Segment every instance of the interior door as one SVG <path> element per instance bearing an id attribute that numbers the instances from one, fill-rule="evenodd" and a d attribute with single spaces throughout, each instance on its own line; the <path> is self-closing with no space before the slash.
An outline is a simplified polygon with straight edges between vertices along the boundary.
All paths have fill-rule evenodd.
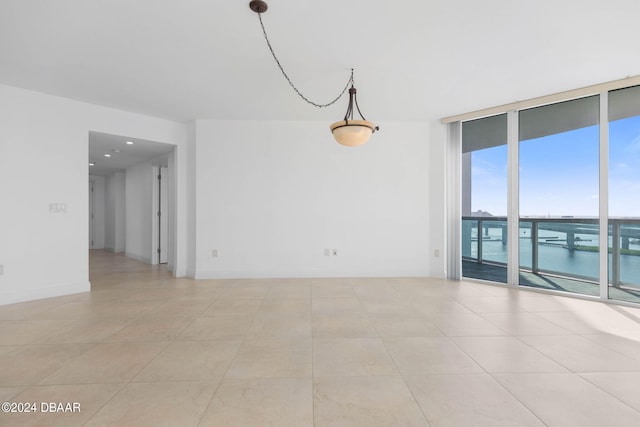
<path id="1" fill-rule="evenodd" d="M 89 241 L 88 243 L 91 250 L 94 246 L 94 188 L 94 181 L 90 179 L 89 184 L 88 198 L 89 200 L 89 222 L 88 220 L 89 228 Z"/>
<path id="2" fill-rule="evenodd" d="M 168 180 L 167 167 L 163 166 L 158 168 L 158 186 L 159 190 L 158 205 L 158 214 L 159 218 L 158 225 L 158 261 L 160 264 L 164 264 L 168 262 L 168 193 L 167 188 Z"/>

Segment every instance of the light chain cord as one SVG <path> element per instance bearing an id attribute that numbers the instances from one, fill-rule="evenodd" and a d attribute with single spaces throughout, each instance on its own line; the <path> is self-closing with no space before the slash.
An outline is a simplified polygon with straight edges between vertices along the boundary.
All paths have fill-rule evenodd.
<path id="1" fill-rule="evenodd" d="M 293 83 L 285 71 L 276 55 L 267 35 L 261 16 L 261 13 L 257 13 L 264 36 L 270 51 L 282 74 L 285 78 L 294 91 L 305 101 L 309 104 L 319 108 L 322 108 L 330 106 L 337 102 L 345 93 L 349 87 L 349 85 L 354 83 L 353 69 L 351 69 L 350 77 L 347 83 L 344 88 L 338 96 L 334 99 L 328 103 L 322 104 L 316 103 L 310 100 L 301 93 Z"/>

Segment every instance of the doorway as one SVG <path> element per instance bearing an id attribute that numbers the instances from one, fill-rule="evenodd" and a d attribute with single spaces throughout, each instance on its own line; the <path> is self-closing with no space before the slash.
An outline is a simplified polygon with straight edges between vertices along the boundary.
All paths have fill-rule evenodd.
<path id="1" fill-rule="evenodd" d="M 174 268 L 175 252 L 174 229 L 172 215 L 175 211 L 176 195 L 176 187 L 173 183 L 175 162 L 175 145 L 142 139 L 89 131 L 89 170 L 90 180 L 96 180 L 101 185 L 95 186 L 93 194 L 89 191 L 89 215 L 94 215 L 93 225 L 89 221 L 89 247 L 94 249 L 103 248 L 115 252 L 124 252 L 125 256 L 147 264 L 166 264 L 169 269 Z M 100 220 L 104 221 L 104 231 L 100 233 Z"/>
<path id="2" fill-rule="evenodd" d="M 168 264 L 168 237 L 169 233 L 168 202 L 168 190 L 169 170 L 167 164 L 155 167 L 157 180 L 154 187 L 157 211 L 156 229 L 157 241 L 157 264 Z"/>
<path id="3" fill-rule="evenodd" d="M 89 203 L 89 249 L 94 249 L 94 211 L 95 207 L 94 196 L 94 180 L 89 180 L 89 194 L 88 192 Z"/>

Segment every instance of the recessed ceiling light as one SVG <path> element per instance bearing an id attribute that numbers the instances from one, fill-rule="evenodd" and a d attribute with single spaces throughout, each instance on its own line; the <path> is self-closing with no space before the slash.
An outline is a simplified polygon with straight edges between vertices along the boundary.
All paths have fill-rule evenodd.
<path id="1" fill-rule="evenodd" d="M 95 166 L 95 162 L 89 162 L 89 166 Z"/>
<path id="2" fill-rule="evenodd" d="M 126 141 L 126 144 L 128 145 L 132 145 L 135 144 L 131 141 Z"/>
<path id="3" fill-rule="evenodd" d="M 104 154 L 104 157 L 111 157 L 111 154 Z"/>

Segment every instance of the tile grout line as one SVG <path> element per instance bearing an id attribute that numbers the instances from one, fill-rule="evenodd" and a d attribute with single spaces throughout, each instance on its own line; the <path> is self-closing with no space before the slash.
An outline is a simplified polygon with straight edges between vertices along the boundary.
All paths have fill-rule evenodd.
<path id="1" fill-rule="evenodd" d="M 479 368 L 483 370 L 486 375 L 490 378 L 509 395 L 513 397 L 517 401 L 528 411 L 545 426 L 548 425 L 537 413 L 503 385 L 498 379 L 475 359 L 462 348 L 454 340 L 449 337 L 450 341 L 462 352 L 474 362 Z"/>
<path id="2" fill-rule="evenodd" d="M 595 387 L 613 398 L 613 399 L 617 400 L 626 406 L 639 413 L 640 415 L 640 410 L 629 404 L 624 401 L 606 390 L 596 383 L 583 376 L 585 374 L 595 374 L 600 373 L 605 374 L 609 374 L 612 372 L 586 372 L 582 373 L 576 373 L 577 376 Z M 614 372 L 617 373 L 625 373 L 623 372 Z M 629 371 L 632 372 L 639 372 L 637 371 Z"/>
<path id="3" fill-rule="evenodd" d="M 233 356 L 227 366 L 224 372 L 221 376 L 208 403 L 201 414 L 197 423 L 196 426 L 200 426 L 207 412 L 211 406 L 220 388 L 236 358 L 243 347 L 248 338 L 249 331 L 250 331 L 253 324 L 255 322 L 256 314 L 254 314 L 250 324 L 245 332 L 242 337 L 242 339 Z M 266 294 L 261 301 L 260 308 L 263 305 Z M 271 287 L 270 285 L 269 290 L 270 292 Z M 202 314 L 203 314 L 207 311 L 205 310 Z M 215 340 L 208 340 L 211 341 L 217 341 Z"/>
<path id="4" fill-rule="evenodd" d="M 372 325 L 387 354 L 391 360 L 398 374 L 416 406 L 419 410 L 428 426 L 431 425 L 428 417 L 424 410 L 417 400 L 417 399 L 413 391 L 407 382 L 405 377 L 399 367 L 395 359 L 390 351 L 384 338 L 380 334 L 377 327 L 374 325 Z M 361 297 L 358 297 L 359 302 Z M 438 327 L 434 325 L 436 328 Z"/>
<path id="5" fill-rule="evenodd" d="M 134 375 L 123 383 L 118 383 L 123 386 L 108 400 L 97 410 L 94 413 L 85 423 L 85 425 L 89 423 L 95 416 L 124 390 L 140 372 L 141 372 L 167 348 L 171 344 L 170 340 L 152 359 Z"/>

